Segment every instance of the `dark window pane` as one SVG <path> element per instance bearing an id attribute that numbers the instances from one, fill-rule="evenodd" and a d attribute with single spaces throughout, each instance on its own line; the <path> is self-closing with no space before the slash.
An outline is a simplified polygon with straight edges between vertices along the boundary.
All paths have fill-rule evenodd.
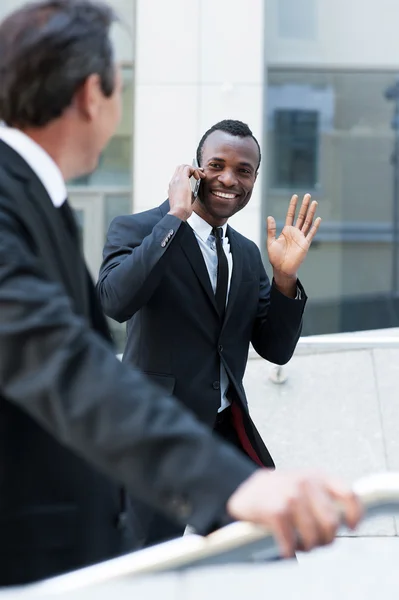
<path id="1" fill-rule="evenodd" d="M 317 169 L 318 115 L 317 111 L 287 110 L 276 110 L 274 114 L 274 163 L 273 178 L 275 187 L 288 188 L 295 187 L 313 189 L 316 185 Z"/>

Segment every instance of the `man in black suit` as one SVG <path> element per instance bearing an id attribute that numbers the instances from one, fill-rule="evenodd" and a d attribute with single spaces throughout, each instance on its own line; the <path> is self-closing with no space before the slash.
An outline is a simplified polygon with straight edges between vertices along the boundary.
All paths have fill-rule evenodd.
<path id="1" fill-rule="evenodd" d="M 250 199 L 261 160 L 259 145 L 247 125 L 239 121 L 226 120 L 218 123 L 204 134 L 197 151 L 198 170 L 185 164 L 177 168 L 169 188 L 169 199 L 159 207 L 140 214 L 117 217 L 110 226 L 98 284 L 98 291 L 105 313 L 120 322 L 127 321 L 128 338 L 123 361 L 137 365 L 169 394 L 173 394 L 205 424 L 246 454 L 258 465 L 273 468 L 273 461 L 249 415 L 243 382 L 250 342 L 262 357 L 274 363 L 284 364 L 291 358 L 300 334 L 306 295 L 297 278 L 297 273 L 320 223 L 320 218 L 314 220 L 317 203 L 305 196 L 294 225 L 297 196 L 292 197 L 282 235 L 277 240 L 275 219 L 268 218 L 268 252 L 273 271 L 273 284 L 267 277 L 257 246 L 228 225 L 228 219 L 246 206 Z M 142 506 L 135 506 L 142 523 L 147 523 L 147 545 L 181 533 L 183 529 Z M 199 194 L 193 204 L 189 178 L 194 175 L 201 179 Z"/>
<path id="2" fill-rule="evenodd" d="M 25 583 L 97 562 L 135 549 L 141 527 L 130 507 L 129 494 L 136 496 L 182 524 L 188 522 L 201 532 L 207 530 L 212 522 L 233 519 L 249 520 L 271 526 L 286 556 L 295 549 L 294 531 L 298 530 L 307 548 L 332 540 L 340 519 L 333 499 L 343 500 L 347 519 L 354 526 L 360 517 L 359 503 L 350 491 L 321 476 L 302 474 L 274 474 L 261 469 L 219 441 L 168 394 L 141 374 L 117 361 L 107 326 L 81 253 L 76 225 L 67 201 L 65 181 L 93 170 L 120 117 L 121 77 L 115 62 L 108 32 L 115 17 L 109 6 L 86 0 L 46 0 L 25 6 L 0 23 L 0 119 L 7 127 L 0 127 L 0 586 Z"/>

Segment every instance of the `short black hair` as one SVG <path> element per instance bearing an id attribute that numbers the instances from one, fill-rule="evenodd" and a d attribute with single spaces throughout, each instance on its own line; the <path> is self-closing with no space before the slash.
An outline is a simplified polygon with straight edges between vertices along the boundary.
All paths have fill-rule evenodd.
<path id="1" fill-rule="evenodd" d="M 261 151 L 259 143 L 253 134 L 248 125 L 238 120 L 226 119 L 217 123 L 205 132 L 200 141 L 197 150 L 197 162 L 201 167 L 202 159 L 202 153 L 204 144 L 209 135 L 216 131 L 221 131 L 233 136 L 244 137 L 251 137 L 255 142 L 259 151 L 259 161 L 257 167 L 257 171 L 261 161 Z"/>
<path id="2" fill-rule="evenodd" d="M 91 74 L 98 74 L 101 81 L 101 88 L 105 96 L 110 97 L 114 91 L 115 81 L 115 68 L 112 44 L 109 36 L 111 25 L 119 20 L 112 8 L 105 3 L 88 0 L 43 0 L 25 5 L 8 16 L 0 25 L 0 119 L 10 126 L 23 127 L 41 127 L 61 116 L 71 103 L 76 92 Z"/>

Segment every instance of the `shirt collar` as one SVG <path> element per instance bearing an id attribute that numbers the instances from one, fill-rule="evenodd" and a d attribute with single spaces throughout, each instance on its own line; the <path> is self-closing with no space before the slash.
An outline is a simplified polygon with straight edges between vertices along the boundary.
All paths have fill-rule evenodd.
<path id="1" fill-rule="evenodd" d="M 191 216 L 187 220 L 187 222 L 191 227 L 197 235 L 199 237 L 205 242 L 207 241 L 212 231 L 213 227 L 202 218 L 197 213 L 193 212 Z M 223 236 L 226 237 L 227 223 L 222 226 L 223 232 Z"/>
<path id="2" fill-rule="evenodd" d="M 64 202 L 67 196 L 66 184 L 59 168 L 51 157 L 43 148 L 27 135 L 18 129 L 2 126 L 0 129 L 0 139 L 4 142 L 20 155 L 31 168 L 43 184 L 55 207 L 60 207 Z"/>

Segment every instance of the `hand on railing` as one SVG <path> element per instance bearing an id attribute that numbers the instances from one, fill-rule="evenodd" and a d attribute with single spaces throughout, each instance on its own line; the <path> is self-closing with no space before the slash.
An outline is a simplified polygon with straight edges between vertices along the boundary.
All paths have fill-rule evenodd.
<path id="1" fill-rule="evenodd" d="M 343 522 L 353 530 L 362 518 L 362 507 L 358 498 L 350 488 L 327 476 L 316 473 L 292 472 L 259 470 L 238 488 L 229 501 L 227 507 L 229 512 L 236 520 L 247 521 L 268 527 L 278 543 L 282 557 L 290 558 L 298 549 L 308 551 L 315 547 L 331 543 L 335 537 L 338 529 Z"/>

